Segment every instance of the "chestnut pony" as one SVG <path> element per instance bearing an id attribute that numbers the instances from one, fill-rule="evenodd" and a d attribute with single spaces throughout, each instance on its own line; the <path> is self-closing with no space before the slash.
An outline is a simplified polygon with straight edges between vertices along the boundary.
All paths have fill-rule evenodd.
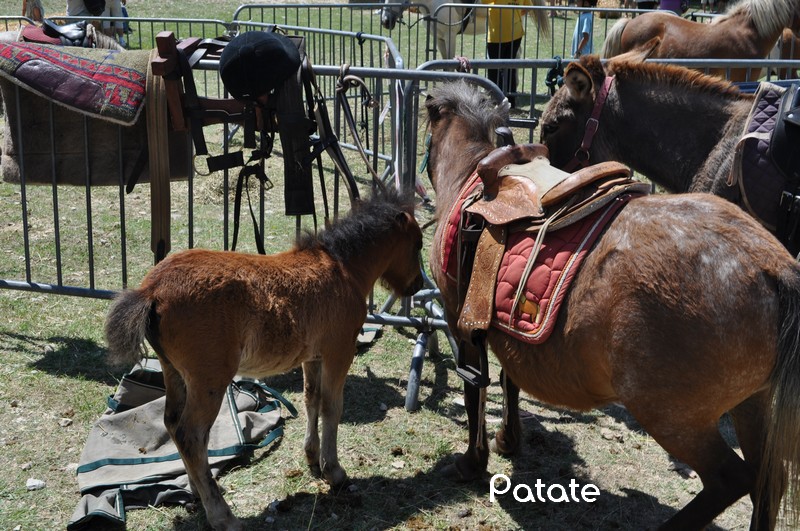
<path id="1" fill-rule="evenodd" d="M 601 55 L 608 58 L 639 48 L 649 48 L 654 45 L 652 58 L 766 59 L 785 29 L 800 30 L 800 0 L 739 0 L 721 16 L 717 17 L 710 23 L 694 22 L 664 11 L 649 12 L 631 19 L 623 18 L 617 21 L 606 36 Z M 712 69 L 709 73 L 737 81 L 755 80 L 760 76 L 760 69 L 751 76 L 746 68 L 731 69 L 728 77 L 725 69 Z"/>
<path id="2" fill-rule="evenodd" d="M 288 371 L 303 364 L 306 413 L 308 418 L 304 447 L 309 467 L 333 485 L 340 486 L 348 479 L 337 458 L 337 431 L 343 404 L 343 384 L 356 350 L 356 338 L 367 315 L 366 299 L 375 282 L 381 278 L 397 295 L 411 296 L 423 286 L 420 257 L 422 233 L 413 215 L 413 203 L 388 190 L 354 206 L 353 212 L 316 236 L 306 235 L 289 251 L 270 256 L 194 249 L 176 253 L 156 265 L 145 277 L 139 289 L 122 292 L 111 306 L 104 329 L 112 359 L 130 366 L 144 355 L 143 342 L 146 338 L 160 359 L 166 387 L 165 424 L 181 455 L 194 492 L 201 498 L 210 525 L 217 530 L 241 529 L 211 475 L 207 455 L 208 435 L 229 384 L 236 374 L 257 378 Z M 320 415 L 322 423 L 321 449 L 317 425 Z"/>
<path id="3" fill-rule="evenodd" d="M 591 249 L 566 296 L 551 337 L 540 345 L 527 344 L 490 326 L 488 344 L 502 366 L 504 385 L 512 382 L 537 399 L 580 411 L 612 403 L 621 403 L 665 450 L 695 469 L 703 482 L 703 491 L 665 523 L 664 529 L 701 529 L 739 498 L 748 494 L 755 502 L 751 529 L 769 529 L 774 526 L 782 497 L 789 508 L 797 508 L 800 496 L 800 267 L 769 232 L 734 204 L 709 194 L 650 195 L 633 200 L 613 219 Z M 436 192 L 437 225 L 430 269 L 440 288 L 451 330 L 458 330 L 456 324 L 464 295 L 442 269 L 441 248 L 447 215 L 480 160 L 493 150 L 496 127 L 507 124 L 508 112 L 462 81 L 437 87 L 426 102 L 431 134 L 428 170 Z M 464 384 L 469 426 L 469 446 L 448 471 L 464 479 L 478 478 L 486 468 L 489 449 L 483 411 L 486 390 Z M 519 417 L 505 416 L 495 439 L 502 450 L 520 442 Z M 717 423 L 725 412 L 731 413 L 744 459 L 740 458 L 723 440 Z M 478 354 L 466 337 L 463 355 L 475 367 Z"/>

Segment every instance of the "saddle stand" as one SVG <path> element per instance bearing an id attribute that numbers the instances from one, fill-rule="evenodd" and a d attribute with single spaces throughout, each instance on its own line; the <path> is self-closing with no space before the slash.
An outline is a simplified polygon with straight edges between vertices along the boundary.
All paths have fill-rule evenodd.
<path id="1" fill-rule="evenodd" d="M 228 153 L 208 158 L 209 172 L 241 167 L 235 200 L 233 250 L 236 244 L 242 188 L 247 189 L 243 181 L 255 174 L 268 188 L 271 184 L 263 171 L 263 161 L 271 155 L 273 137 L 277 133 L 281 142 L 284 164 L 286 215 L 315 215 L 311 165 L 315 160 L 321 169 L 320 154 L 326 151 L 345 180 L 351 201 L 357 199 L 359 195 L 355 179 L 345 159 L 328 117 L 324 99 L 315 80 L 311 64 L 305 53 L 303 36 L 288 36 L 297 45 L 303 62 L 296 76 L 291 76 L 269 101 L 266 112 L 251 103 L 229 98 L 202 97 L 197 94 L 192 69 L 202 60 L 218 61 L 227 40 L 190 38 L 178 42 L 171 31 L 163 31 L 156 36 L 157 54 L 150 63 L 153 74 L 163 78 L 166 104 L 169 112 L 169 126 L 174 130 L 191 132 L 196 155 L 209 155 L 202 128 L 216 124 L 232 124 L 244 128 L 244 147 L 255 151 L 246 163 L 242 152 Z M 251 208 L 259 253 L 264 253 L 262 236 Z M 168 238 L 169 218 L 163 219 L 160 238 Z M 168 197 L 168 189 L 163 188 L 158 197 Z M 261 131 L 261 145 L 257 145 L 255 134 Z M 318 131 L 318 139 L 311 141 L 314 131 Z"/>
<path id="2" fill-rule="evenodd" d="M 467 364 L 461 351 L 457 363 L 459 376 L 472 385 L 484 387 L 489 383 L 486 343 L 487 332 L 495 316 L 495 291 L 498 272 L 511 235 L 522 233 L 527 237 L 535 240 L 513 300 L 511 316 L 527 313 L 535 315 L 536 302 L 525 300 L 524 293 L 527 281 L 546 236 L 552 232 L 569 226 L 596 214 L 602 219 L 609 221 L 625 201 L 614 201 L 648 193 L 650 185 L 630 179 L 630 170 L 618 162 L 607 162 L 591 166 L 570 174 L 550 166 L 547 149 L 544 145 L 528 144 L 497 148 L 478 164 L 475 175 L 478 183 L 461 208 L 459 234 L 457 282 L 461 293 L 465 292 L 457 326 L 460 338 L 468 338 L 479 351 L 479 367 Z M 595 231 L 598 235 L 603 226 L 598 220 Z"/>

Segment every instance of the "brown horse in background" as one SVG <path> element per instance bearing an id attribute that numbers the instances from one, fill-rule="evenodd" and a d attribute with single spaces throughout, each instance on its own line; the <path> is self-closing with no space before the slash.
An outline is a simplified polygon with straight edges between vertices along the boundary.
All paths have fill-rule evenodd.
<path id="1" fill-rule="evenodd" d="M 643 62 L 629 53 L 603 63 L 595 56 L 584 57 L 565 68 L 564 84 L 550 100 L 541 117 L 541 139 L 550 151 L 551 163 L 558 168 L 571 164 L 584 139 L 588 123 L 604 84 L 608 82 L 608 94 L 597 117 L 597 127 L 588 150 L 588 164 L 612 160 L 622 162 L 671 193 L 705 192 L 720 196 L 741 206 L 770 230 L 778 234 L 793 254 L 798 252 L 796 243 L 788 242 L 778 220 L 780 192 L 765 196 L 757 213 L 746 200 L 739 182 L 731 180 L 737 145 L 743 134 L 754 100 L 752 95 L 742 93 L 730 82 L 678 66 Z"/>
<path id="2" fill-rule="evenodd" d="M 665 524 L 664 529 L 701 529 L 740 497 L 749 494 L 754 503 L 752 529 L 771 529 L 775 524 L 781 497 L 791 509 L 800 504 L 800 336 L 800 267 L 772 235 L 739 208 L 710 194 L 651 195 L 634 199 L 613 219 L 589 252 L 565 300 L 551 337 L 538 346 L 523 342 L 492 326 L 488 330 L 488 343 L 501 365 L 506 378 L 537 399 L 581 411 L 614 402 L 623 404 L 649 434 L 672 455 L 695 468 L 703 482 L 703 490 Z M 440 288 L 451 330 L 458 330 L 456 325 L 464 300 L 454 279 L 444 271 L 441 255 L 447 216 L 479 162 L 494 149 L 496 127 L 507 124 L 508 112 L 464 82 L 438 86 L 426 102 L 432 131 L 428 167 L 436 193 L 438 223 L 431 260 L 431 272 Z M 450 469 L 462 479 L 478 478 L 486 468 L 489 449 L 483 412 L 486 391 L 465 383 L 465 401 L 469 422 L 469 448 Z M 496 437 L 499 448 L 518 447 L 520 436 L 518 412 L 504 411 L 504 422 Z M 721 438 L 718 423 L 725 411 L 731 413 L 744 457 L 740 458 Z M 463 357 L 475 367 L 478 349 L 464 337 Z M 516 145 L 517 163 L 525 162 L 525 150 Z"/>
<path id="3" fill-rule="evenodd" d="M 567 67 L 564 74 L 564 84 L 552 97 L 543 112 L 540 120 L 542 141 L 549 148 L 551 165 L 562 168 L 571 161 L 583 141 L 587 122 L 595 107 L 595 102 L 607 78 L 613 77 L 605 102 L 597 118 L 598 126 L 589 148 L 588 164 L 611 160 L 623 162 L 635 171 L 672 192 L 709 192 L 733 201 L 739 198 L 738 188 L 727 185 L 733 162 L 735 147 L 742 133 L 754 100 L 752 95 L 742 93 L 730 82 L 689 69 L 661 63 L 647 63 L 630 53 L 603 63 L 597 56 L 587 56 Z"/>
<path id="4" fill-rule="evenodd" d="M 390 190 L 354 207 L 354 211 L 318 235 L 300 239 L 293 250 L 270 256 L 193 249 L 169 256 L 150 271 L 139 289 L 124 292 L 114 301 L 106 320 L 106 337 L 112 360 L 130 365 L 142 359 L 145 337 L 158 356 L 163 369 L 166 391 L 164 422 L 185 463 L 193 492 L 201 498 L 210 525 L 217 530 L 241 529 L 210 473 L 207 454 L 208 435 L 229 384 L 236 374 L 256 378 L 283 373 L 303 364 L 305 406 L 308 419 L 304 448 L 310 469 L 338 487 L 348 479 L 337 457 L 337 432 L 343 405 L 343 385 L 356 350 L 356 338 L 367 316 L 366 298 L 379 277 L 398 295 L 411 296 L 423 286 L 420 258 L 422 235 L 413 215 L 413 204 Z M 321 450 L 317 425 L 322 416 Z"/>
<path id="5" fill-rule="evenodd" d="M 609 30 L 601 53 L 602 57 L 608 58 L 636 49 L 652 49 L 651 58 L 741 59 L 766 59 L 785 29 L 800 30 L 800 0 L 739 0 L 721 16 L 717 17 L 710 23 L 694 22 L 663 11 L 648 12 L 632 19 L 622 18 Z M 751 76 L 748 68 L 730 69 L 729 76 L 726 69 L 710 69 L 709 73 L 737 81 L 759 78 L 760 71 Z"/>

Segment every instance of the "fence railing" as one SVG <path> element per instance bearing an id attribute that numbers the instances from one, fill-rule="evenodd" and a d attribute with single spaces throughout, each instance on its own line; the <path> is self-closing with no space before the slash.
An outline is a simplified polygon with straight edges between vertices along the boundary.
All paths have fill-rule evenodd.
<path id="1" fill-rule="evenodd" d="M 468 74 L 454 72 L 464 63 L 432 57 L 411 68 L 414 63 L 429 54 L 433 36 L 425 23 L 367 34 L 352 28 L 323 28 L 322 19 L 335 21 L 332 25 L 376 28 L 382 3 L 314 6 L 269 5 L 242 6 L 231 21 L 179 19 L 172 20 L 139 18 L 126 19 L 134 30 L 128 43 L 134 48 L 152 48 L 158 31 L 173 31 L 178 38 L 193 37 L 214 38 L 236 31 L 278 25 L 291 33 L 302 34 L 331 115 L 333 129 L 343 147 L 352 153 L 357 143 L 333 101 L 341 65 L 350 64 L 350 72 L 363 78 L 376 105 L 364 106 L 365 95 L 353 90 L 348 96 L 371 167 L 387 179 L 396 175 L 404 188 L 413 188 L 418 178 L 418 164 L 425 150 L 420 132 L 424 125 L 419 101 L 431 84 L 465 76 L 502 100 L 503 92 L 485 77 L 488 68 L 516 68 L 520 75 L 518 110 L 511 118 L 518 141 L 535 141 L 535 124 L 550 95 L 544 81 L 556 62 L 550 54 L 566 45 L 555 34 L 570 30 L 568 19 L 550 18 L 551 34 L 547 41 L 529 26 L 526 30 L 526 49 L 547 51 L 545 57 L 502 60 L 472 59 Z M 141 278 L 154 261 L 150 249 L 150 192 L 146 183 L 137 184 L 132 194 L 126 193 L 121 170 L 110 178 L 115 185 L 92 187 L 87 169 L 81 186 L 60 184 L 54 159 L 49 161 L 52 176 L 47 184 L 0 182 L 0 205 L 6 225 L 0 232 L 0 243 L 9 260 L 0 262 L 0 287 L 82 296 L 106 298 Z M 171 183 L 172 201 L 170 211 L 174 249 L 196 247 L 229 249 L 233 218 L 231 207 L 236 174 L 207 175 L 203 160 L 192 160 L 189 178 Z M 258 217 L 266 237 L 286 237 L 313 222 L 309 218 L 275 221 L 283 215 L 274 203 L 280 186 L 282 161 L 277 152 L 271 161 L 276 190 L 257 189 Z M 693 68 L 751 68 L 754 79 L 779 68 L 800 68 L 799 61 L 680 60 L 671 62 Z M 53 119 L 57 104 L 48 103 L 45 121 L 39 134 L 44 140 L 66 134 L 88 139 L 94 125 L 85 117 L 67 131 L 56 131 Z M 225 94 L 214 64 L 201 64 L 193 71 L 200 95 L 221 97 Z M 241 148 L 241 139 L 233 128 L 220 127 L 207 131 L 208 142 L 215 152 Z M 333 164 L 324 164 L 321 173 L 326 174 L 335 210 L 346 200 Z M 353 167 L 362 185 L 368 186 L 367 171 L 359 157 L 352 155 Z M 0 18 L 0 26 L 13 30 L 25 18 L 17 17 Z M 611 20 L 597 19 L 596 46 Z M 479 36 L 460 36 L 461 47 L 472 38 L 474 50 L 484 45 Z M 93 156 L 95 146 L 84 140 L 82 156 L 87 160 Z M 24 115 L 17 126 L 20 130 L 32 128 Z M 20 105 L 18 92 L 3 106 Z M 310 28 L 291 24 L 304 21 L 315 24 Z M 401 51 L 413 49 L 413 62 Z M 123 137 L 121 125 L 110 136 Z M 405 15 L 417 20 L 421 13 Z M 532 24 L 530 13 L 525 23 Z"/>

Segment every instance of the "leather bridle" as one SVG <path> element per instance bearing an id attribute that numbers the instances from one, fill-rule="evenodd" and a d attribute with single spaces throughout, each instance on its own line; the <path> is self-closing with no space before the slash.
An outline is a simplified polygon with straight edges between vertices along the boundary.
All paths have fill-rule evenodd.
<path id="1" fill-rule="evenodd" d="M 586 121 L 584 135 L 580 146 L 577 150 L 572 158 L 562 170 L 572 172 L 587 166 L 590 156 L 589 150 L 592 144 L 594 136 L 599 128 L 599 118 L 614 80 L 614 76 L 607 76 L 597 96 L 591 115 Z"/>

